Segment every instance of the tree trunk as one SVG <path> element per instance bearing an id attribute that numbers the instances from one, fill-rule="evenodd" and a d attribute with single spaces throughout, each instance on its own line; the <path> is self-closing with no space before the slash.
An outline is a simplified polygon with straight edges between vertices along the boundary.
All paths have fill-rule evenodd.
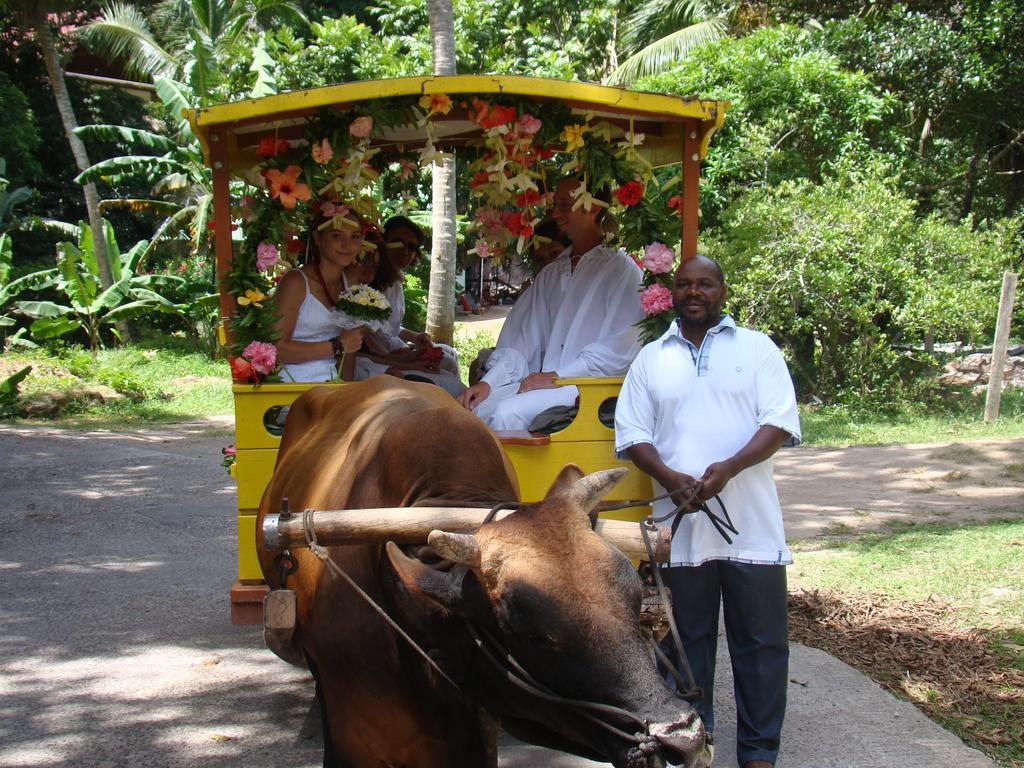
<path id="1" fill-rule="evenodd" d="M 45 12 L 37 7 L 32 15 L 31 22 L 35 29 L 49 79 L 64 129 L 76 163 L 80 171 L 84 171 L 91 166 L 84 144 L 74 133 L 78 125 L 66 87 L 61 66 Z M 100 218 L 98 193 L 94 184 L 90 183 L 83 186 L 90 226 L 91 227 L 102 287 L 107 288 L 112 284 L 112 280 L 104 228 Z"/>
<path id="2" fill-rule="evenodd" d="M 437 341 L 451 344 L 454 336 L 454 296 L 456 253 L 456 226 L 455 155 L 446 155 L 444 162 L 435 162 L 432 171 L 432 253 L 426 324 L 426 329 Z M 428 11 L 433 43 L 434 75 L 456 75 L 454 36 L 454 16 L 450 0 L 428 0 Z"/>

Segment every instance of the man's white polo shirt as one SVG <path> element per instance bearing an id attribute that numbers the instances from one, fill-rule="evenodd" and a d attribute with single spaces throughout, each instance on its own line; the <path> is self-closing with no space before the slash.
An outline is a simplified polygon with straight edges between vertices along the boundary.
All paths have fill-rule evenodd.
<path id="1" fill-rule="evenodd" d="M 738 326 L 725 314 L 719 324 L 708 331 L 699 349 L 683 337 L 676 321 L 662 337 L 644 347 L 629 369 L 616 406 L 616 452 L 620 455 L 633 444 L 650 443 L 667 466 L 699 479 L 710 464 L 731 457 L 748 442 L 760 426 L 771 425 L 787 431 L 799 443 L 800 426 L 793 384 L 780 351 L 765 334 Z M 714 558 L 761 564 L 787 564 L 793 562 L 785 540 L 781 510 L 773 476 L 773 459 L 768 459 L 733 476 L 720 495 L 739 533 L 728 545 L 704 513 L 685 515 L 672 542 L 671 565 L 698 565 Z M 676 507 L 669 498 L 655 503 L 655 515 L 666 514 Z M 721 513 L 715 500 L 709 501 L 712 511 Z M 656 495 L 666 491 L 654 482 Z"/>

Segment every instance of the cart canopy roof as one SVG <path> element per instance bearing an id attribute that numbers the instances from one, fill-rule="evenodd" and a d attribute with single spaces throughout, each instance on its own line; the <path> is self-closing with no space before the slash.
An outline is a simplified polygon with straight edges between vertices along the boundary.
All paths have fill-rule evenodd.
<path id="1" fill-rule="evenodd" d="M 205 158 L 210 163 L 210 143 L 222 130 L 228 144 L 228 162 L 231 170 L 247 168 L 259 161 L 255 150 L 268 131 L 294 144 L 305 143 L 304 122 L 322 109 L 344 110 L 357 103 L 380 98 L 444 94 L 452 98 L 503 94 L 538 101 L 559 101 L 580 114 L 590 114 L 611 124 L 620 135 L 631 128 L 647 136 L 640 151 L 653 166 L 668 165 L 682 160 L 684 130 L 687 124 L 697 127 L 700 137 L 700 155 L 704 157 L 711 136 L 723 121 L 728 101 L 675 96 L 579 82 L 517 76 L 457 75 L 400 78 L 354 82 L 280 94 L 187 111 L 188 118 L 203 147 Z M 439 149 L 453 149 L 481 137 L 481 127 L 468 118 L 465 109 L 455 109 L 433 124 L 433 140 Z M 373 142 L 378 147 L 399 146 L 411 149 L 424 145 L 428 135 L 422 125 L 408 124 L 386 128 Z"/>

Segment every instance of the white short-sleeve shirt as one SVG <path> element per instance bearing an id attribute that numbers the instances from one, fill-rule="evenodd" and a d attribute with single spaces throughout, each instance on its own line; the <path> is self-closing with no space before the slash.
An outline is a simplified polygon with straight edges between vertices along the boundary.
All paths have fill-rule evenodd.
<path id="1" fill-rule="evenodd" d="M 661 338 L 643 347 L 627 374 L 616 408 L 616 452 L 621 455 L 628 447 L 640 443 L 653 444 L 664 464 L 699 479 L 710 464 L 731 457 L 746 444 L 761 426 L 769 425 L 785 430 L 799 443 L 800 426 L 793 384 L 780 351 L 765 334 L 737 326 L 726 314 L 717 326 L 709 330 L 699 350 L 686 340 L 675 322 Z M 672 565 L 697 565 L 715 558 L 762 564 L 788 564 L 793 560 L 785 540 L 781 510 L 773 476 L 773 462 L 770 458 L 735 475 L 719 495 L 739 532 L 730 544 L 724 540 L 704 513 L 685 515 L 672 541 Z M 655 515 L 669 513 L 675 506 L 670 498 L 655 503 Z M 720 512 L 716 501 L 710 500 L 711 511 Z M 666 491 L 654 482 L 656 495 Z"/>

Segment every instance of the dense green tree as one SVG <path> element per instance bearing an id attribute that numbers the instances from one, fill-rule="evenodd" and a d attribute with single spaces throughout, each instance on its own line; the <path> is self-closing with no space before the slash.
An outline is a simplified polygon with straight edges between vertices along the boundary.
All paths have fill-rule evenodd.
<path id="1" fill-rule="evenodd" d="M 51 24 L 58 19 L 57 12 L 65 9 L 65 4 L 58 2 L 36 2 L 32 0 L 3 0 L 0 9 L 13 11 L 23 30 L 33 32 L 44 62 L 49 85 L 55 99 L 64 132 L 79 170 L 83 171 L 91 165 L 85 145 L 74 133 L 79 124 L 66 86 L 61 58 Z M 95 184 L 87 183 L 83 187 L 89 221 L 94 230 L 101 231 L 100 220 L 99 196 Z M 95 247 L 99 279 L 104 288 L 112 285 L 112 274 L 105 243 L 102 237 L 97 240 Z"/>
<path id="2" fill-rule="evenodd" d="M 301 28 L 306 25 L 305 16 L 295 3 L 279 0 L 163 0 L 151 14 L 159 23 L 157 32 L 146 13 L 134 4 L 114 2 L 105 7 L 102 15 L 82 30 L 82 40 L 99 55 L 122 62 L 126 72 L 135 77 L 149 79 L 159 76 L 179 79 L 187 84 L 203 105 L 239 95 L 223 89 L 225 74 L 222 60 L 233 47 L 246 40 L 246 34 L 264 29 L 270 24 L 287 23 Z M 270 62 L 262 60 L 260 43 L 249 47 L 253 67 L 268 66 Z"/>
<path id="3" fill-rule="evenodd" d="M 804 397 L 874 407 L 921 398 L 928 382 L 919 375 L 935 362 L 922 350 L 928 338 L 975 343 L 989 339 L 996 312 L 1001 272 L 1015 262 L 1013 241 L 1020 236 L 1020 221 L 1006 221 L 991 231 L 975 232 L 966 224 L 953 225 L 935 216 L 919 219 L 914 202 L 895 185 L 889 168 L 876 164 L 868 168 L 845 167 L 819 185 L 801 179 L 751 192 L 731 207 L 709 249 L 721 261 L 731 284 L 730 308 L 746 322 L 773 335 L 786 352 L 799 390 Z"/>
<path id="4" fill-rule="evenodd" d="M 851 157 L 864 164 L 875 153 L 883 153 L 897 168 L 906 148 L 902 134 L 893 127 L 894 100 L 862 74 L 846 70 L 836 57 L 819 50 L 805 33 L 794 27 L 763 28 L 741 39 L 727 38 L 698 48 L 671 72 L 642 80 L 638 87 L 662 92 L 723 98 L 732 102 L 723 127 L 713 139 L 704 167 L 701 195 L 702 228 L 713 228 L 725 206 L 750 190 L 802 178 L 817 182 L 827 177 L 838 162 Z"/>
<path id="5" fill-rule="evenodd" d="M 864 70 L 906 107 L 899 116 L 917 150 L 909 156 L 916 194 L 923 203 L 954 218 L 982 219 L 1010 215 L 1019 209 L 1024 195 L 1024 117 L 1019 106 L 1024 103 L 1024 5 L 1014 0 L 968 0 L 956 4 L 942 3 L 914 8 L 896 4 L 869 14 L 855 15 L 827 24 L 823 44 L 852 68 Z"/>

